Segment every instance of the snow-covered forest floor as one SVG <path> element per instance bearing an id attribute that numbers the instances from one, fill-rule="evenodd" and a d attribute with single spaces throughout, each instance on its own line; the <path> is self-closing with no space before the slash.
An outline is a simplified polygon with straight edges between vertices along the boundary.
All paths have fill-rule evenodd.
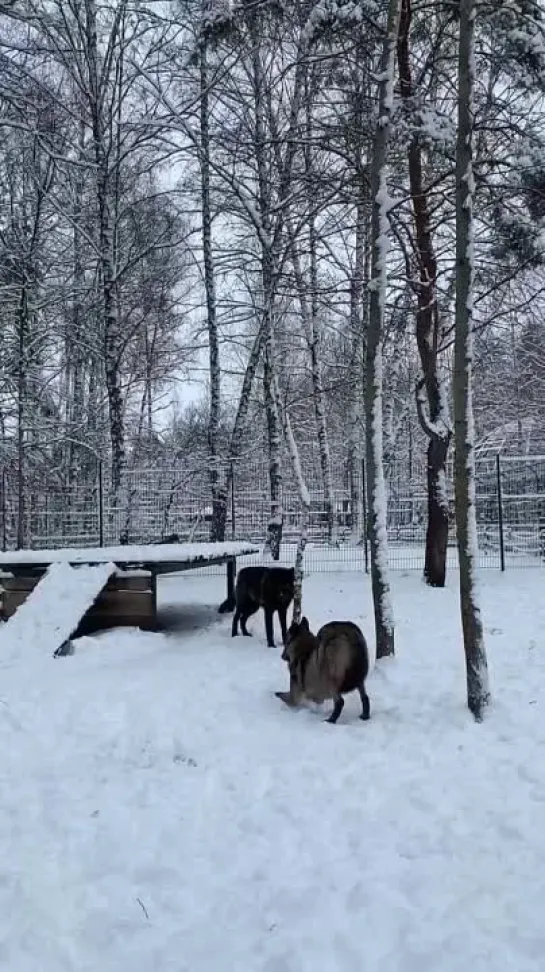
<path id="1" fill-rule="evenodd" d="M 230 639 L 230 618 L 215 611 L 224 594 L 224 578 L 175 577 L 159 582 L 164 630 L 160 635 L 119 630 L 79 641 L 71 658 L 38 658 L 36 649 L 0 665 L 1 800 L 0 965 L 10 972 L 415 972 L 537 972 L 543 968 L 545 872 L 545 683 L 543 574 L 536 570 L 481 574 L 486 635 L 494 703 L 483 725 L 475 725 L 465 706 L 465 680 L 457 600 L 457 575 L 451 573 L 447 590 L 428 590 L 414 573 L 393 575 L 397 654 L 369 676 L 372 721 L 361 723 L 357 698 L 350 696 L 337 726 L 324 725 L 319 711 L 289 712 L 273 695 L 288 683 L 279 651 L 266 648 L 262 614 L 250 619 L 254 639 Z M 360 573 L 310 575 L 305 581 L 304 608 L 314 628 L 332 618 L 356 619 L 373 642 L 369 579 Z"/>

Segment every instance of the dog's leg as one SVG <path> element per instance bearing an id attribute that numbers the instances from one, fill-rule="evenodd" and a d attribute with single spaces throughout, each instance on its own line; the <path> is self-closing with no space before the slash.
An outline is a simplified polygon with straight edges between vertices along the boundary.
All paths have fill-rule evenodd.
<path id="1" fill-rule="evenodd" d="M 285 607 L 281 607 L 278 609 L 278 613 L 281 627 L 283 644 L 285 645 L 287 638 L 287 622 L 286 624 L 287 616 L 287 610 Z"/>
<path id="2" fill-rule="evenodd" d="M 273 623 L 273 611 L 269 608 L 265 608 L 265 624 L 267 644 L 270 647 L 274 648 L 275 646 L 274 642 Z"/>
<path id="3" fill-rule="evenodd" d="M 237 607 L 234 615 L 232 625 L 232 637 L 238 636 L 238 622 L 240 617 L 240 613 Z M 241 624 L 242 626 L 242 621 Z"/>
<path id="4" fill-rule="evenodd" d="M 370 719 L 370 701 L 365 688 L 365 686 L 362 682 L 362 685 L 358 687 L 358 690 L 361 698 L 362 708 L 362 713 L 360 717 L 364 722 Z"/>
<path id="5" fill-rule="evenodd" d="M 282 700 L 288 707 L 295 707 L 299 705 L 302 698 L 302 694 L 296 681 L 292 675 L 290 675 L 290 687 L 288 692 L 283 692 L 279 691 L 275 692 L 275 696 Z"/>
<path id="6" fill-rule="evenodd" d="M 325 721 L 331 724 L 335 724 L 341 713 L 344 706 L 344 698 L 340 695 L 336 695 L 334 702 L 334 708 L 332 713 L 330 717 Z"/>

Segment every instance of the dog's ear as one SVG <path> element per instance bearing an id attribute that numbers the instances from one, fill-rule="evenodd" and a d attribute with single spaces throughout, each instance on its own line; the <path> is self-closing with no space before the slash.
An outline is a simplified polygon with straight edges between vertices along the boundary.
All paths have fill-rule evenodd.
<path id="1" fill-rule="evenodd" d="M 300 623 L 300 628 L 302 631 L 309 632 L 309 623 L 307 618 L 303 617 Z"/>

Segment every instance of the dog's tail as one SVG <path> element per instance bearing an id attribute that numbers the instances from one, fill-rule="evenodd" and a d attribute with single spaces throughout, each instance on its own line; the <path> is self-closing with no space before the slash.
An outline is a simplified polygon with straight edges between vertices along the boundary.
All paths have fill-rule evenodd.
<path id="1" fill-rule="evenodd" d="M 234 610 L 235 606 L 235 602 L 233 598 L 228 598 L 223 601 L 220 605 L 217 612 L 221 614 L 226 613 L 230 613 Z"/>

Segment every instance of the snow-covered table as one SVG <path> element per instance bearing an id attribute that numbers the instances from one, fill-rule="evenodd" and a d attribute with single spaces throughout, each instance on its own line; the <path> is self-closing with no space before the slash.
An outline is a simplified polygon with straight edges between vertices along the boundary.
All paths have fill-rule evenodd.
<path id="1" fill-rule="evenodd" d="M 155 627 L 157 619 L 156 579 L 158 575 L 185 571 L 218 564 L 227 564 L 227 600 L 224 605 L 233 605 L 237 557 L 257 552 L 259 548 L 248 542 L 219 542 L 215 543 L 194 543 L 139 545 L 93 548 L 65 548 L 49 550 L 21 550 L 0 552 L 0 573 L 13 575 L 11 579 L 0 582 L 6 589 L 4 614 L 8 618 L 25 599 L 52 564 L 63 564 L 71 566 L 113 564 L 118 568 L 118 574 L 109 580 L 101 606 L 100 617 L 103 622 L 109 614 L 111 623 L 140 623 L 139 618 L 146 617 L 147 626 Z M 119 608 L 119 598 L 126 603 L 132 600 L 135 610 L 138 604 L 140 614 Z M 138 579 L 137 571 L 146 572 Z M 128 591 L 134 592 L 132 598 L 128 597 Z"/>

